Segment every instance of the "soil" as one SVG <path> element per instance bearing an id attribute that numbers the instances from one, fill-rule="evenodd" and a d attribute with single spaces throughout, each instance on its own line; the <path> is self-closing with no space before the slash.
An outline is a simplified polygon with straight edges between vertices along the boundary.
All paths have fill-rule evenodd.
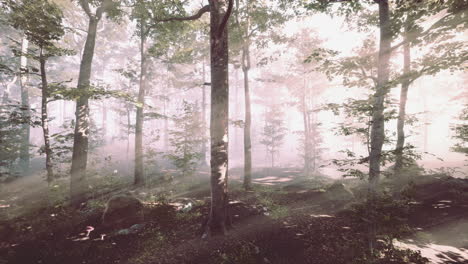
<path id="1" fill-rule="evenodd" d="M 115 263 L 285 263 L 309 263 L 328 264 L 350 263 L 361 255 L 360 244 L 355 242 L 365 236 L 359 223 L 350 221 L 350 210 L 352 203 L 357 203 L 359 198 L 352 201 L 341 201 L 331 200 L 324 194 L 333 183 L 324 179 L 303 179 L 289 172 L 277 175 L 287 175 L 290 180 L 273 185 L 260 185 L 262 174 L 257 177 L 254 191 L 242 191 L 240 182 L 231 182 L 230 207 L 232 226 L 227 236 L 216 236 L 201 240 L 202 225 L 206 220 L 209 210 L 209 201 L 206 188 L 195 186 L 184 193 L 184 199 L 144 203 L 144 227 L 136 233 L 122 235 L 102 225 L 103 208 L 90 203 L 79 211 L 72 210 L 65 204 L 44 207 L 13 218 L 4 218 L 0 224 L 0 263 L 25 264 L 32 263 L 63 264 L 86 263 L 90 264 Z M 414 179 L 407 189 L 412 198 L 408 223 L 413 231 L 406 238 L 414 237 L 422 230 L 427 231 L 434 230 L 435 237 L 417 240 L 414 244 L 423 248 L 433 242 L 454 247 L 468 253 L 468 230 L 464 230 L 468 225 L 468 194 L 468 180 L 436 175 L 426 175 Z M 439 252 L 440 263 L 468 263 L 461 254 L 454 256 L 449 252 Z M 348 184 L 358 198 L 361 187 L 357 180 Z M 401 189 L 401 186 L 387 184 L 390 188 Z"/>

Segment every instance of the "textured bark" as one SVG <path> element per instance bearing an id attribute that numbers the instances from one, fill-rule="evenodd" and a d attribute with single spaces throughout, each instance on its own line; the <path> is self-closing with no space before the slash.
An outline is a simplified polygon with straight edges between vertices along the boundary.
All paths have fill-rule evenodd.
<path id="1" fill-rule="evenodd" d="M 400 172 L 403 165 L 403 151 L 405 140 L 405 134 L 404 129 L 406 114 L 406 106 L 408 91 L 410 84 L 410 80 L 406 76 L 403 82 L 402 81 L 400 96 L 399 109 L 397 127 L 397 140 L 395 152 L 396 156 L 394 171 L 396 176 Z M 405 43 L 403 46 L 404 52 L 404 56 L 403 75 L 408 75 L 411 70 L 410 44 L 407 38 L 407 32 L 405 32 Z"/>
<path id="2" fill-rule="evenodd" d="M 228 212 L 228 129 L 229 105 L 228 62 L 228 32 L 226 24 L 231 11 L 229 9 L 226 14 L 222 9 L 221 5 L 226 2 L 216 0 L 210 0 L 210 40 L 211 62 L 211 123 L 210 127 L 211 149 L 211 207 L 206 230 L 204 236 L 217 233 L 226 234 L 229 225 Z M 230 2 L 230 7 L 232 10 L 232 2 Z"/>
<path id="3" fill-rule="evenodd" d="M 31 115 L 30 110 L 29 99 L 29 95 L 27 87 L 28 76 L 27 73 L 27 66 L 28 60 L 26 56 L 22 55 L 20 58 L 20 84 L 21 94 L 22 114 L 28 119 Z M 27 174 L 29 172 L 30 162 L 30 155 L 29 151 L 30 141 L 30 127 L 29 123 L 24 123 L 22 126 L 21 140 L 20 153 L 20 166 L 23 172 L 23 174 Z M 24 36 L 22 40 L 21 53 L 26 54 L 28 50 L 28 40 Z"/>
<path id="4" fill-rule="evenodd" d="M 48 99 L 48 85 L 45 66 L 46 64 L 46 59 L 43 54 L 43 50 L 41 47 L 40 54 L 40 64 L 41 86 L 42 95 L 41 106 L 41 119 L 43 134 L 45 150 L 46 158 L 47 182 L 50 184 L 53 179 L 52 151 L 50 145 L 50 140 L 48 118 L 48 111 L 47 107 Z"/>
<path id="5" fill-rule="evenodd" d="M 76 103 L 74 141 L 73 148 L 71 172 L 71 183 L 70 187 L 71 195 L 71 204 L 74 206 L 78 206 L 86 199 L 85 194 L 87 187 L 86 170 L 87 164 L 89 133 L 89 101 L 87 96 L 81 96 Z M 95 15 L 97 16 L 89 16 L 89 22 L 86 41 L 81 62 L 77 88 L 83 91 L 89 90 L 92 65 L 93 60 L 97 29 L 97 26 L 101 16 Z"/>
<path id="6" fill-rule="evenodd" d="M 140 65 L 140 78 L 139 82 L 138 103 L 136 113 L 135 140 L 135 158 L 134 181 L 134 185 L 143 185 L 145 182 L 144 173 L 143 150 L 143 133 L 144 111 L 144 99 L 146 91 L 146 87 L 147 69 L 146 64 L 147 60 L 145 50 L 146 39 L 146 35 L 142 33 L 140 39 L 140 56 L 141 60 Z M 141 33 L 146 31 L 144 23 L 145 22 L 141 22 Z"/>
<path id="7" fill-rule="evenodd" d="M 384 101 L 389 89 L 388 90 L 389 72 L 389 64 L 391 49 L 391 31 L 389 17 L 389 7 L 388 0 L 378 0 L 379 10 L 380 44 L 379 48 L 377 86 L 374 96 L 371 131 L 371 149 L 369 159 L 369 193 L 373 194 L 376 192 L 380 175 L 380 163 L 383 143 L 385 138 L 384 129 Z"/>

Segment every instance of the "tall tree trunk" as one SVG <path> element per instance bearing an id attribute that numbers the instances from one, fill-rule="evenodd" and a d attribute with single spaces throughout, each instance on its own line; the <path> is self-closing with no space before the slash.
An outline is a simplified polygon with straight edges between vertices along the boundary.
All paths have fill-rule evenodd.
<path id="1" fill-rule="evenodd" d="M 244 180 L 243 185 L 246 190 L 250 190 L 252 187 L 252 164 L 251 141 L 251 111 L 250 92 L 249 81 L 250 59 L 250 55 L 249 42 L 248 39 L 242 51 L 242 68 L 244 76 L 245 110 L 244 138 Z"/>
<path id="2" fill-rule="evenodd" d="M 107 108 L 105 102 L 102 102 L 102 107 L 101 105 L 102 113 L 102 126 L 103 140 L 104 144 L 106 143 L 107 135 Z"/>
<path id="3" fill-rule="evenodd" d="M 391 31 L 389 19 L 389 7 L 388 0 L 378 0 L 379 10 L 380 42 L 378 62 L 378 80 L 376 90 L 374 96 L 371 132 L 371 149 L 369 159 L 369 193 L 374 194 L 376 193 L 380 175 L 380 164 L 382 149 L 385 137 L 384 122 L 384 101 L 389 89 L 388 87 L 389 75 L 389 63 L 391 51 Z"/>
<path id="4" fill-rule="evenodd" d="M 47 181 L 50 185 L 53 179 L 52 154 L 52 151 L 50 145 L 49 127 L 48 120 L 48 112 L 47 108 L 48 98 L 48 85 L 45 66 L 46 62 L 46 58 L 44 56 L 43 52 L 43 48 L 40 48 L 40 66 L 41 82 L 42 86 L 41 89 L 42 93 L 41 108 L 41 119 L 45 149 L 46 159 Z"/>
<path id="5" fill-rule="evenodd" d="M 404 129 L 406 114 L 406 106 L 408 91 L 410 84 L 410 80 L 408 76 L 411 70 L 410 59 L 411 61 L 410 52 L 410 43 L 408 40 L 408 29 L 409 28 L 405 27 L 405 44 L 403 45 L 404 53 L 404 58 L 403 75 L 405 76 L 401 86 L 400 99 L 398 119 L 397 128 L 397 140 L 395 152 L 396 156 L 395 164 L 394 169 L 395 175 L 399 175 L 398 174 L 403 166 L 403 151 L 405 140 L 405 134 Z"/>
<path id="6" fill-rule="evenodd" d="M 202 71 L 203 76 L 202 79 L 203 84 L 202 89 L 202 129 L 203 133 L 202 150 L 201 149 L 202 154 L 201 161 L 202 159 L 202 163 L 203 167 L 208 165 L 206 161 L 207 149 L 207 143 L 206 136 L 207 132 L 206 111 L 206 90 L 205 67 L 205 58 L 203 58 Z"/>
<path id="7" fill-rule="evenodd" d="M 85 195 L 87 188 L 86 170 L 87 164 L 89 133 L 89 101 L 87 96 L 81 96 L 76 103 L 74 140 L 73 149 L 71 171 L 71 183 L 70 187 L 71 195 L 71 202 L 72 206 L 79 206 L 86 199 Z M 99 19 L 98 17 L 90 16 L 86 40 L 80 67 L 77 89 L 84 91 L 89 89 L 94 52 L 96 36 Z"/>
<path id="8" fill-rule="evenodd" d="M 227 12 L 223 11 L 221 5 L 226 2 L 215 0 L 210 0 L 210 42 L 211 64 L 211 123 L 210 127 L 211 149 L 211 208 L 204 236 L 215 233 L 219 233 L 226 234 L 227 229 L 230 224 L 228 216 L 228 130 L 229 106 L 228 59 L 228 32 L 226 23 L 232 9 L 232 0 L 229 1 L 229 7 Z"/>
<path id="9" fill-rule="evenodd" d="M 21 94 L 22 114 L 28 119 L 30 118 L 31 114 L 30 115 L 29 95 L 27 87 L 27 82 L 28 78 L 27 71 L 27 58 L 24 54 L 28 53 L 28 41 L 24 35 L 22 41 L 20 63 L 20 84 Z M 29 122 L 22 125 L 21 141 L 20 152 L 20 167 L 22 168 L 23 174 L 27 174 L 29 172 L 30 162 L 30 155 L 29 151 L 30 141 L 30 127 Z"/>
<path id="10" fill-rule="evenodd" d="M 384 120 L 384 112 L 385 108 L 384 104 L 385 98 L 388 92 L 389 70 L 389 65 L 391 50 L 391 35 L 392 37 L 389 18 L 389 5 L 388 0 L 378 0 L 379 10 L 380 43 L 378 61 L 377 85 L 374 96 L 372 117 L 370 139 L 369 170 L 368 204 L 372 203 L 376 198 L 380 174 L 380 165 L 382 149 L 385 137 Z M 376 238 L 376 223 L 370 223 L 368 229 L 368 238 L 370 254 L 371 258 L 373 258 Z"/>
<path id="11" fill-rule="evenodd" d="M 146 35 L 142 33 L 140 39 L 140 56 L 141 60 L 140 65 L 140 78 L 139 82 L 138 103 L 136 113 L 135 140 L 135 158 L 134 181 L 134 185 L 143 185 L 145 182 L 144 174 L 143 151 L 143 134 L 144 112 L 144 99 L 146 91 L 146 86 L 147 70 L 146 63 L 147 61 L 145 49 L 146 39 Z M 141 32 L 144 32 L 146 29 L 143 20 L 141 23 Z"/>
<path id="12" fill-rule="evenodd" d="M 307 177 L 311 176 L 310 175 L 310 159 L 311 161 L 310 154 L 310 129 L 309 125 L 307 109 L 306 100 L 306 89 L 304 85 L 304 87 L 303 94 L 301 102 L 302 106 L 302 110 L 304 127 L 304 175 Z"/>
<path id="13" fill-rule="evenodd" d="M 127 137 L 126 154 L 126 159 L 127 169 L 130 174 L 130 168 L 129 164 L 130 164 L 129 158 L 130 144 L 131 124 L 131 121 L 130 110 L 129 106 L 127 106 Z"/>

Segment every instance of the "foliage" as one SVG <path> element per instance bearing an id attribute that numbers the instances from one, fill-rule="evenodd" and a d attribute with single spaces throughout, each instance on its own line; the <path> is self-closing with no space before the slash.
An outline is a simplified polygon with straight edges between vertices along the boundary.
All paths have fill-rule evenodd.
<path id="1" fill-rule="evenodd" d="M 457 152 L 462 153 L 468 156 L 468 122 L 467 124 L 468 118 L 468 105 L 465 105 L 464 109 L 462 111 L 459 116 L 459 120 L 463 123 L 455 125 L 452 129 L 452 131 L 456 134 L 452 137 L 454 138 L 458 141 L 452 149 Z"/>
<path id="2" fill-rule="evenodd" d="M 61 127 L 61 131 L 51 135 L 52 140 L 51 144 L 51 148 L 54 154 L 53 158 L 59 163 L 67 163 L 71 161 L 71 156 L 73 147 L 75 120 L 70 120 L 63 123 Z M 96 127 L 95 123 L 91 121 L 90 126 L 90 136 L 89 147 L 91 151 L 95 150 L 103 144 L 102 134 L 100 133 L 100 129 Z"/>
<path id="3" fill-rule="evenodd" d="M 4 3 L 11 11 L 9 20 L 13 27 L 23 30 L 29 40 L 40 47 L 46 47 L 53 46 L 53 42 L 58 40 L 65 34 L 62 24 L 61 25 L 63 16 L 61 9 L 56 5 L 46 0 L 24 0 L 18 1 L 8 0 L 4 0 Z"/>
<path id="4" fill-rule="evenodd" d="M 33 110 L 30 115 L 26 116 L 23 107 L 16 103 L 10 101 L 6 104 L 2 104 L 0 107 L 0 179 L 4 176 L 14 176 L 10 174 L 14 171 L 14 167 L 19 157 L 19 153 L 21 142 L 21 133 L 23 124 L 28 124 L 33 127 L 40 125 L 40 121 Z"/>
<path id="5" fill-rule="evenodd" d="M 376 240 L 377 244 L 372 256 L 368 253 L 363 255 L 358 258 L 354 259 L 353 263 L 414 263 L 423 264 L 428 263 L 428 259 L 421 256 L 419 252 L 408 250 L 398 249 L 394 244 L 394 240 L 400 238 L 412 231 L 408 225 L 409 207 L 410 197 L 399 200 L 392 196 L 384 193 L 375 197 L 371 200 L 354 205 L 348 213 L 349 220 L 358 228 L 360 234 L 367 234 L 371 224 L 375 227 L 375 237 L 371 238 Z M 367 252 L 366 247 L 368 238 L 365 236 L 359 236 L 354 242 L 361 247 L 362 252 Z"/>
<path id="6" fill-rule="evenodd" d="M 270 105 L 269 108 L 265 114 L 265 122 L 262 133 L 262 138 L 260 142 L 261 144 L 265 145 L 267 153 L 271 156 L 272 168 L 274 165 L 274 157 L 278 152 L 280 147 L 283 143 L 284 136 L 286 135 L 286 127 L 284 126 L 283 113 L 280 106 L 276 105 Z"/>
<path id="7" fill-rule="evenodd" d="M 171 138 L 170 139 L 170 145 L 174 148 L 171 154 L 166 155 L 167 158 L 171 160 L 176 167 L 181 170 L 183 176 L 191 175 L 198 164 L 202 156 L 201 147 L 204 141 L 204 136 L 200 110 L 199 109 L 198 104 L 184 101 L 183 104 L 183 113 L 173 117 L 176 129 L 170 131 Z"/>

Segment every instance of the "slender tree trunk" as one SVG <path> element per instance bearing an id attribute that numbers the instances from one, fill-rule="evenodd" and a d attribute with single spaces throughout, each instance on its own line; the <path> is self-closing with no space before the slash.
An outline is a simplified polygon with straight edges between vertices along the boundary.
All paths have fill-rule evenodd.
<path id="1" fill-rule="evenodd" d="M 87 96 L 81 96 L 76 102 L 74 142 L 73 149 L 71 171 L 71 184 L 70 188 L 71 192 L 71 204 L 76 207 L 86 200 L 87 181 L 86 176 L 87 159 L 88 155 L 89 127 L 89 101 Z M 89 90 L 91 74 L 92 62 L 93 61 L 97 27 L 99 19 L 93 16 L 89 17 L 89 23 L 85 45 L 81 62 L 77 88 L 83 91 Z"/>
<path id="2" fill-rule="evenodd" d="M 31 115 L 30 113 L 29 96 L 27 85 L 28 76 L 27 73 L 27 63 L 28 61 L 26 56 L 24 56 L 28 51 L 28 40 L 23 36 L 22 42 L 20 62 L 20 80 L 21 96 L 22 112 L 23 116 L 29 119 Z M 29 122 L 22 125 L 21 143 L 20 150 L 20 167 L 22 168 L 23 174 L 27 174 L 29 172 L 30 162 L 30 155 L 29 151 L 30 141 L 30 127 Z"/>
<path id="3" fill-rule="evenodd" d="M 145 49 L 146 39 L 146 35 L 142 33 L 140 40 L 140 56 L 141 60 L 140 67 L 140 85 L 138 95 L 138 103 L 136 113 L 135 140 L 135 159 L 134 182 L 135 185 L 143 185 L 145 182 L 144 173 L 143 150 L 143 134 L 144 112 L 144 99 L 146 91 L 147 66 L 146 63 L 147 61 Z M 146 30 L 144 23 L 145 22 L 141 22 L 141 32 L 143 32 Z"/>
<path id="4" fill-rule="evenodd" d="M 103 140 L 104 144 L 106 143 L 107 129 L 107 108 L 105 102 L 102 102 L 102 126 Z"/>
<path id="5" fill-rule="evenodd" d="M 382 149 L 385 137 L 384 122 L 384 101 L 389 89 L 388 87 L 389 75 L 389 63 L 391 51 L 390 49 L 391 43 L 391 31 L 389 17 L 389 7 L 388 0 L 381 0 L 378 2 L 379 8 L 380 43 L 379 51 L 378 68 L 378 80 L 376 90 L 374 96 L 371 132 L 371 148 L 369 160 L 369 193 L 374 194 L 377 190 L 380 174 L 380 164 Z"/>
<path id="6" fill-rule="evenodd" d="M 304 87 L 303 94 L 301 102 L 302 106 L 301 105 L 302 110 L 304 127 L 304 175 L 307 177 L 311 176 L 310 175 L 310 131 L 308 119 L 306 100 L 306 89 L 304 85 Z"/>
<path id="7" fill-rule="evenodd" d="M 207 150 L 207 143 L 206 136 L 207 132 L 206 111 L 206 90 L 205 67 L 205 58 L 203 58 L 202 71 L 203 76 L 202 79 L 203 84 L 202 89 L 202 129 L 203 133 L 202 150 L 201 149 L 202 154 L 201 161 L 202 159 L 202 163 L 203 167 L 208 165 L 206 160 Z"/>
<path id="8" fill-rule="evenodd" d="M 272 149 L 271 154 L 271 167 L 273 170 L 274 166 L 274 152 L 275 154 L 274 149 Z"/>
<path id="9" fill-rule="evenodd" d="M 18 78 L 16 75 L 15 75 L 11 81 L 7 84 L 4 91 L 2 100 L 2 104 L 6 104 L 8 103 L 10 94 L 11 88 L 16 82 Z"/>
<path id="10" fill-rule="evenodd" d="M 391 50 L 391 35 L 392 37 L 389 18 L 389 5 L 388 0 L 378 0 L 379 10 L 380 44 L 379 48 L 377 85 L 374 96 L 372 117 L 370 139 L 369 170 L 369 174 L 368 203 L 372 203 L 376 198 L 380 174 L 380 165 L 382 149 L 385 137 L 384 120 L 384 101 L 389 89 L 388 87 L 389 75 L 389 65 Z M 373 258 L 376 238 L 376 223 L 370 223 L 368 229 L 368 238 L 370 254 L 371 258 Z"/>
<path id="11" fill-rule="evenodd" d="M 127 106 L 127 138 L 126 153 L 126 157 L 127 169 L 130 174 L 130 168 L 129 164 L 130 164 L 129 158 L 130 144 L 131 124 L 130 106 Z"/>
<path id="12" fill-rule="evenodd" d="M 250 59 L 250 55 L 249 44 L 248 39 L 246 45 L 243 49 L 242 54 L 242 67 L 244 76 L 245 110 L 244 138 L 244 180 L 243 185 L 246 190 L 250 190 L 252 187 L 252 164 L 251 141 L 251 111 L 250 92 L 249 81 Z"/>
<path id="13" fill-rule="evenodd" d="M 164 151 L 167 152 L 169 151 L 169 124 L 168 111 L 167 107 L 168 97 L 163 95 L 162 99 L 163 103 L 163 107 L 164 121 L 163 119 L 164 125 L 164 136 L 163 140 L 164 146 Z M 163 94 L 165 95 L 169 94 L 170 89 L 170 85 L 169 72 L 170 74 L 169 68 L 169 64 L 167 64 L 166 71 L 166 85 L 164 88 Z"/>
<path id="14" fill-rule="evenodd" d="M 223 18 L 229 15 L 222 11 L 221 2 L 223 1 L 210 0 L 210 41 L 211 63 L 211 122 L 210 126 L 211 148 L 211 208 L 204 236 L 216 233 L 226 234 L 228 226 L 230 225 L 228 214 L 228 129 L 229 107 L 228 58 L 228 27 L 222 24 Z"/>
<path id="15" fill-rule="evenodd" d="M 49 185 L 52 182 L 53 178 L 52 155 L 52 152 L 50 144 L 49 128 L 48 119 L 48 111 L 47 107 L 48 99 L 48 85 L 45 66 L 46 62 L 46 58 L 44 56 L 42 47 L 40 49 L 40 66 L 41 82 L 42 86 L 41 89 L 42 93 L 41 108 L 41 121 L 42 125 L 44 142 L 45 148 L 46 159 L 47 181 Z"/>
<path id="16" fill-rule="evenodd" d="M 397 140 L 395 152 L 396 156 L 395 164 L 394 169 L 395 175 L 399 175 L 398 174 L 403 166 L 403 151 L 405 140 L 405 134 L 404 129 L 406 114 L 406 106 L 408 91 L 410 84 L 410 80 L 406 77 L 403 82 L 402 81 L 400 96 L 399 112 L 398 116 L 397 131 Z M 403 45 L 404 53 L 404 59 L 403 74 L 406 76 L 411 72 L 410 59 L 411 61 L 410 52 L 410 43 L 407 38 L 408 33 L 406 28 L 405 37 L 405 44 Z"/>

